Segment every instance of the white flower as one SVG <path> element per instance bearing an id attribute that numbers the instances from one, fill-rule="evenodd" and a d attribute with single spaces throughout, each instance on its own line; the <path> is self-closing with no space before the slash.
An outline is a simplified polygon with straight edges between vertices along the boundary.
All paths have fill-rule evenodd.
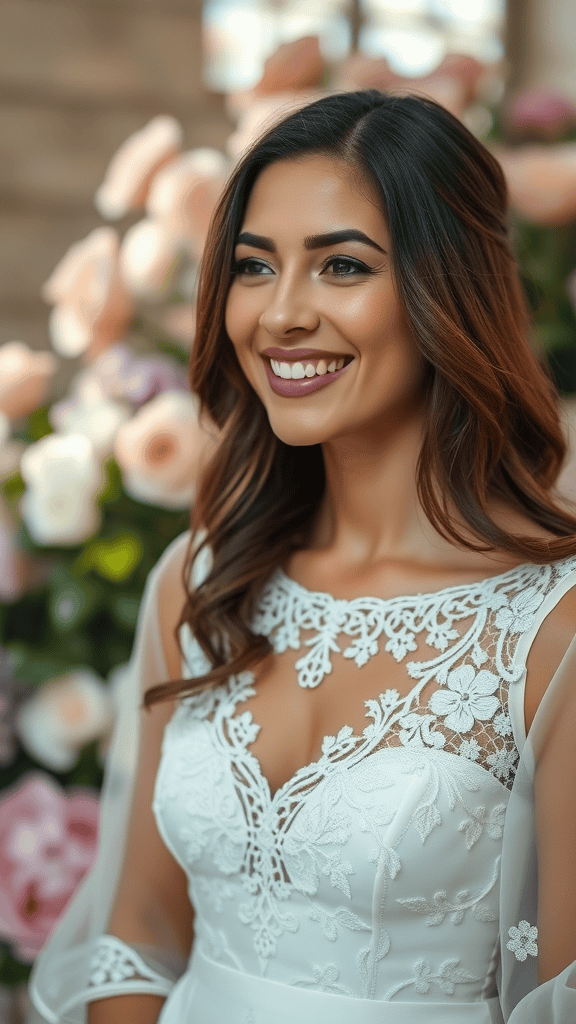
<path id="1" fill-rule="evenodd" d="M 476 761 L 480 755 L 481 750 L 480 746 L 475 738 L 472 738 L 468 740 L 462 740 L 458 752 L 460 755 L 464 756 L 473 761 Z"/>
<path id="2" fill-rule="evenodd" d="M 28 487 L 21 501 L 20 511 L 31 535 L 38 544 L 76 545 L 82 542 L 95 533 L 100 523 L 100 511 L 96 502 L 96 496 L 103 484 L 102 466 L 95 453 L 93 445 L 86 437 L 77 434 L 64 436 L 50 435 L 31 445 L 24 451 L 21 461 L 21 473 Z"/>
<path id="3" fill-rule="evenodd" d="M 122 471 L 125 489 L 138 500 L 170 508 L 184 508 L 190 504 L 194 495 L 197 477 L 205 457 L 214 443 L 214 438 L 199 424 L 197 399 L 190 394 L 180 391 L 167 391 L 144 404 L 132 419 L 120 427 L 116 437 L 114 452 Z"/>
<path id="4" fill-rule="evenodd" d="M 504 712 L 502 712 L 495 716 L 493 723 L 494 728 L 498 735 L 503 736 L 510 735 L 512 732 L 512 727 L 509 715 Z"/>
<path id="5" fill-rule="evenodd" d="M 390 652 L 397 662 L 399 662 L 404 659 L 408 651 L 415 651 L 417 647 L 414 634 L 405 626 L 397 631 L 391 639 L 389 639 L 385 646 L 385 650 Z"/>
<path id="6" fill-rule="evenodd" d="M 521 920 L 517 928 L 514 926 L 510 927 L 508 932 L 510 939 L 506 944 L 507 948 L 514 953 L 516 958 L 520 961 L 525 961 L 528 955 L 537 956 L 538 951 L 536 939 L 538 934 L 538 930 L 536 926 L 530 926 L 529 921 Z"/>
<path id="7" fill-rule="evenodd" d="M 493 774 L 499 778 L 508 779 L 515 767 L 518 756 L 517 750 L 513 747 L 510 750 L 503 747 L 487 757 L 487 762 L 493 769 Z"/>
<path id="8" fill-rule="evenodd" d="M 531 586 L 518 593 L 511 599 L 509 607 L 503 607 L 498 611 L 495 623 L 497 628 L 514 633 L 524 633 L 532 626 L 536 612 L 544 599 L 544 593 L 536 586 Z"/>
<path id="9" fill-rule="evenodd" d="M 74 765 L 82 746 L 107 732 L 110 728 L 114 718 L 114 706 L 111 696 L 98 676 L 88 670 L 70 673 L 47 683 L 20 708 L 17 717 L 16 729 L 24 746 L 34 758 L 53 770 L 66 772 Z"/>
<path id="10" fill-rule="evenodd" d="M 498 677 L 487 670 L 482 670 L 476 674 L 472 665 L 462 665 L 450 672 L 447 678 L 447 688 L 438 689 L 430 698 L 428 705 L 435 714 L 445 715 L 445 726 L 459 733 L 466 732 L 473 727 L 475 719 L 484 720 L 490 719 L 500 705 L 499 699 L 492 695 L 498 684 Z"/>
<path id="11" fill-rule="evenodd" d="M 98 381 L 91 379 L 87 379 L 80 383 L 74 397 L 55 404 L 50 408 L 49 417 L 52 427 L 64 434 L 80 434 L 91 441 L 98 456 L 103 457 L 111 452 L 114 439 L 121 424 L 130 419 L 132 414 L 132 408 L 126 404 L 111 400 L 104 395 Z"/>

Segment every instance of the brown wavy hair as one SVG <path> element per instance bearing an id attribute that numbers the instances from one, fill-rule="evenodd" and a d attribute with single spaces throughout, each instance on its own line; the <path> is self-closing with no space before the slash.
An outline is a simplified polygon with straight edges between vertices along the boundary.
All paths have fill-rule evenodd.
<path id="1" fill-rule="evenodd" d="M 508 552 L 539 564 L 576 553 L 576 519 L 553 491 L 566 451 L 553 383 L 529 347 L 530 320 L 510 239 L 507 188 L 500 164 L 459 120 L 431 99 L 365 90 L 327 96 L 291 114 L 265 132 L 236 165 L 214 213 L 200 267 L 196 335 L 190 366 L 191 388 L 199 396 L 202 412 L 220 428 L 219 444 L 200 480 L 191 517 L 191 541 L 183 573 L 188 596 L 175 634 L 185 622 L 213 668 L 199 679 L 167 682 L 146 691 L 144 706 L 214 683 L 254 666 L 273 650 L 268 639 L 252 632 L 249 624 L 264 583 L 292 552 L 305 546 L 326 483 L 321 445 L 291 447 L 274 436 L 264 407 L 242 372 L 225 329 L 225 306 L 231 279 L 234 247 L 252 186 L 259 172 L 270 163 L 307 154 L 328 154 L 354 168 L 377 191 L 391 236 L 393 267 L 400 299 L 420 350 L 427 364 L 425 433 L 417 468 L 418 494 L 427 517 L 443 536 L 471 550 Z M 505 532 L 491 517 L 488 501 L 498 498 L 554 535 L 551 541 Z M 212 565 L 204 581 L 191 591 L 188 583 L 193 562 L 206 545 L 212 551 Z M 468 528 L 464 535 L 448 510 L 454 506 Z"/>

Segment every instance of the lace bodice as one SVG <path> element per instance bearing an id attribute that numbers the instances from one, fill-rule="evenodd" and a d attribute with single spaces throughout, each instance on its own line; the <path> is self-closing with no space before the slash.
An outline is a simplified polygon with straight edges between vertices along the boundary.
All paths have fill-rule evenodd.
<path id="1" fill-rule="evenodd" d="M 296 651 L 294 687 L 329 686 L 333 659 L 348 659 L 350 676 L 383 652 L 405 677 L 405 686 L 385 686 L 365 702 L 366 725 L 358 731 L 344 721 L 337 734 L 324 736 L 320 757 L 295 772 L 274 794 L 251 749 L 261 726 L 244 704 L 258 692 L 253 672 L 245 672 L 216 687 L 183 697 L 165 732 L 153 808 L 161 835 L 189 877 L 189 892 L 196 910 L 196 942 L 215 963 L 311 990 L 382 1000 L 482 1000 L 492 994 L 497 963 L 499 866 L 506 807 L 523 738 L 523 688 L 527 651 L 546 613 L 575 581 L 576 558 L 545 566 L 527 565 L 473 585 L 451 587 L 437 593 L 384 600 L 369 597 L 348 601 L 307 590 L 278 570 L 264 588 L 252 623 L 254 630 L 269 637 L 276 653 Z M 206 659 L 184 626 L 182 637 L 190 677 L 207 669 Z"/>

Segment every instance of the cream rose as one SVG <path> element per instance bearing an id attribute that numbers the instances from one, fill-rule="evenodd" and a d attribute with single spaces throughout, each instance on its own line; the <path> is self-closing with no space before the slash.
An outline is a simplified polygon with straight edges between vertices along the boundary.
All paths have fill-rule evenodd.
<path id="1" fill-rule="evenodd" d="M 102 680 L 90 671 L 76 671 L 48 682 L 31 698 L 21 706 L 17 715 L 16 728 L 21 741 L 30 754 L 41 763 L 56 771 L 67 771 L 73 766 L 82 747 L 93 740 L 107 733 L 114 721 L 114 702 Z"/>
<path id="2" fill-rule="evenodd" d="M 20 467 L 27 489 L 21 501 L 20 510 L 29 532 L 39 545 L 75 545 L 83 542 L 95 533 L 100 526 L 101 514 L 95 498 L 103 485 L 102 466 L 91 442 L 85 437 L 79 434 L 63 436 L 52 434 L 29 446 L 22 455 Z"/>

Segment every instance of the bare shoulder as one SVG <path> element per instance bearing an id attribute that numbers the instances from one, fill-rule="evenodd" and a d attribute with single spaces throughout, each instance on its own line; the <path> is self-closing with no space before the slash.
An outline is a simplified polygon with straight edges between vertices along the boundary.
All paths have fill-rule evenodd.
<path id="1" fill-rule="evenodd" d="M 530 727 L 541 700 L 552 678 L 576 634 L 576 569 L 568 580 L 572 585 L 545 617 L 532 644 L 527 660 L 527 672 L 525 690 L 525 715 L 527 732 Z"/>

